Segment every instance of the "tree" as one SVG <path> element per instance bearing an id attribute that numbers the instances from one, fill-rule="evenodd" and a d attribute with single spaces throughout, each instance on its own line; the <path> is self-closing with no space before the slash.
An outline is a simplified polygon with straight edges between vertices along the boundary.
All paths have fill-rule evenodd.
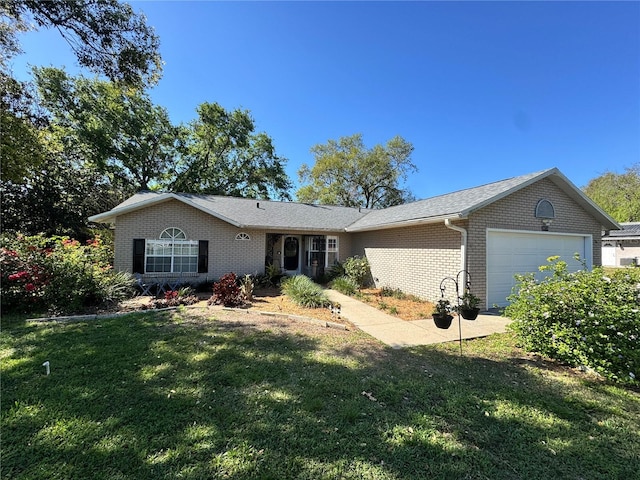
<path id="1" fill-rule="evenodd" d="M 607 213 L 618 222 L 636 222 L 640 221 L 640 163 L 636 163 L 630 167 L 626 168 L 624 173 L 618 174 L 608 171 L 598 177 L 591 180 L 583 189 L 585 193 Z"/>
<path id="2" fill-rule="evenodd" d="M 271 138 L 264 133 L 254 133 L 255 125 L 249 111 L 237 109 L 232 111 L 227 111 L 217 103 L 203 103 L 197 108 L 198 118 L 190 124 L 188 145 L 179 165 L 176 179 L 171 186 L 172 190 L 190 193 L 200 193 L 270 199 L 268 198 L 290 199 L 289 191 L 291 187 L 291 183 L 283 168 L 287 160 L 277 155 Z"/>
<path id="3" fill-rule="evenodd" d="M 31 91 L 31 86 L 25 82 L 19 82 L 0 69 L 0 160 L 2 179 L 19 183 L 28 173 L 32 169 L 41 164 L 44 159 L 44 149 L 42 144 L 40 131 L 47 123 L 45 116 L 34 108 L 34 95 Z"/>
<path id="4" fill-rule="evenodd" d="M 147 25 L 144 15 L 136 15 L 129 5 L 113 0 L 60 0 L 52 1 L 30 0 L 3 0 L 0 4 L 0 88 L 2 95 L 0 106 L 0 153 L 3 182 L 21 182 L 31 169 L 36 169 L 42 162 L 45 148 L 41 142 L 39 130 L 44 127 L 43 117 L 39 114 L 30 83 L 16 81 L 10 70 L 10 59 L 23 51 L 18 38 L 21 33 L 36 28 L 56 28 L 69 44 L 81 65 L 118 83 L 138 88 L 156 83 L 160 76 L 162 63 L 159 51 L 159 41 L 152 28 Z"/>
<path id="5" fill-rule="evenodd" d="M 401 188 L 401 183 L 406 180 L 409 173 L 417 171 L 417 167 L 411 162 L 410 156 L 413 150 L 412 144 L 397 136 L 391 139 L 384 145 L 376 145 L 368 150 L 364 145 L 361 134 L 355 134 L 312 147 L 311 151 L 315 157 L 315 165 L 311 168 L 304 163 L 298 173 L 301 182 L 311 182 L 298 190 L 297 195 L 298 200 L 303 202 L 351 206 L 361 206 L 367 208 L 383 208 L 413 200 L 413 196 L 408 190 Z"/>
<path id="6" fill-rule="evenodd" d="M 98 171 L 108 176 L 112 184 L 126 193 L 164 186 L 171 174 L 183 134 L 183 128 L 172 125 L 165 109 L 153 104 L 147 94 L 135 89 L 102 80 L 68 76 L 63 70 L 48 67 L 34 69 L 34 74 L 43 105 L 52 113 L 52 122 L 67 130 L 66 148 L 75 148 L 79 143 L 85 146 L 87 160 L 94 164 Z"/>
<path id="7" fill-rule="evenodd" d="M 0 5 L 0 49 L 3 55 L 3 69 L 7 59 L 21 51 L 17 37 L 19 33 L 28 30 L 32 24 L 40 28 L 56 28 L 70 46 L 77 58 L 80 65 L 97 74 L 104 74 L 109 80 L 136 87 L 153 84 L 158 81 L 162 68 L 162 60 L 159 53 L 159 40 L 152 28 L 147 25 L 144 15 L 137 15 L 130 5 L 113 0 L 59 0 L 53 1 L 31 0 L 4 0 Z"/>
<path id="8" fill-rule="evenodd" d="M 2 196 L 2 231 L 18 232 L 28 235 L 44 234 L 48 236 L 55 235 L 67 235 L 81 240 L 89 237 L 87 217 L 108 210 L 124 200 L 122 193 L 113 188 L 106 178 L 84 161 L 84 155 L 79 148 L 74 151 L 63 149 L 57 137 L 58 133 L 53 127 L 43 140 L 47 147 L 45 159 L 39 167 L 30 172 L 29 176 L 21 182 L 0 181 L 0 189 Z"/>

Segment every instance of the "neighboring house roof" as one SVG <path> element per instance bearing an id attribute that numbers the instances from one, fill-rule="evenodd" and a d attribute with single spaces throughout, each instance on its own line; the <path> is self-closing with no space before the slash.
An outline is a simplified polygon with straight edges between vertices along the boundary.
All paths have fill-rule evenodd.
<path id="1" fill-rule="evenodd" d="M 616 222 L 583 193 L 556 168 L 545 170 L 447 194 L 407 204 L 400 205 L 382 210 L 373 211 L 347 228 L 349 232 L 376 230 L 414 224 L 438 222 L 448 218 L 452 220 L 466 218 L 472 213 L 538 181 L 547 177 L 559 187 L 570 197 L 595 217 L 606 230 L 619 228 Z"/>
<path id="2" fill-rule="evenodd" d="M 622 229 L 620 230 L 611 231 L 604 235 L 602 239 L 627 240 L 640 240 L 640 222 L 621 222 L 620 225 Z"/>
<path id="3" fill-rule="evenodd" d="M 292 231 L 315 231 L 340 232 L 366 214 L 369 210 L 346 207 L 306 204 L 302 203 L 261 200 L 209 195 L 199 195 L 179 193 L 162 193 L 145 191 L 136 194 L 107 212 L 90 217 L 89 221 L 104 223 L 114 222 L 117 216 L 171 200 L 177 200 L 240 228 L 273 229 Z"/>
<path id="4" fill-rule="evenodd" d="M 596 218 L 605 230 L 620 229 L 619 225 L 555 168 L 537 172 L 414 202 L 378 210 L 369 210 L 344 207 L 270 201 L 218 196 L 170 193 L 142 192 L 135 195 L 108 212 L 92 216 L 89 221 L 105 223 L 113 222 L 117 216 L 174 199 L 191 206 L 240 228 L 275 229 L 291 231 L 342 231 L 353 232 L 377 230 L 426 223 L 467 218 L 470 214 L 540 180 L 547 178 L 553 182 L 575 201 Z"/>

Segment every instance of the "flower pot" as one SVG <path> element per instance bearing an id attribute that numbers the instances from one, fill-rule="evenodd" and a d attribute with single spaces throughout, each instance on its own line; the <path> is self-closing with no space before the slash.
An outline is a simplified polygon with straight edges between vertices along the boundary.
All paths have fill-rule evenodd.
<path id="1" fill-rule="evenodd" d="M 433 314 L 432 317 L 433 315 L 434 322 L 437 328 L 444 329 L 448 329 L 451 325 L 451 324 L 453 317 L 452 315 L 441 315 Z"/>
<path id="2" fill-rule="evenodd" d="M 460 308 L 460 313 L 463 318 L 467 320 L 476 320 L 480 310 L 479 308 Z"/>

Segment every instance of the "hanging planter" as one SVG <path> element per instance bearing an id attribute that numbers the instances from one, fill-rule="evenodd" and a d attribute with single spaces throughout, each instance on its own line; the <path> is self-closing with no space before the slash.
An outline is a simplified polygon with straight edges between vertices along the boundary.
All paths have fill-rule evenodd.
<path id="1" fill-rule="evenodd" d="M 479 309 L 480 300 L 477 296 L 473 295 L 468 288 L 467 288 L 464 294 L 460 299 L 460 303 L 458 309 L 458 311 L 463 318 L 467 320 L 475 320 L 479 314 L 480 308 Z"/>
<path id="2" fill-rule="evenodd" d="M 459 311 L 462 317 L 467 320 L 476 320 L 478 316 L 480 309 L 481 308 L 467 308 L 461 307 Z"/>
<path id="3" fill-rule="evenodd" d="M 435 312 L 432 316 L 435 324 L 437 328 L 444 329 L 448 329 L 451 325 L 453 317 L 452 315 L 448 314 L 435 314 Z"/>
<path id="4" fill-rule="evenodd" d="M 432 314 L 436 327 L 442 329 L 448 329 L 451 325 L 453 317 L 450 313 L 451 311 L 451 306 L 449 300 L 441 298 L 434 307 L 434 310 Z"/>

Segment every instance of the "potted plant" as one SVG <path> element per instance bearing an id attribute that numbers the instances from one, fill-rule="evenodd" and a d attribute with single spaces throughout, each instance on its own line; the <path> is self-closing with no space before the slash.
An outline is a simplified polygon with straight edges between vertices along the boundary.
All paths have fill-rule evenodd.
<path id="1" fill-rule="evenodd" d="M 475 320 L 479 314 L 480 308 L 479 309 L 480 299 L 474 295 L 467 289 L 464 294 L 460 299 L 459 312 L 464 319 L 469 320 Z"/>
<path id="2" fill-rule="evenodd" d="M 446 329 L 450 327 L 453 317 L 450 313 L 451 311 L 450 301 L 442 298 L 435 304 L 432 316 L 434 320 L 435 324 L 437 328 Z"/>

